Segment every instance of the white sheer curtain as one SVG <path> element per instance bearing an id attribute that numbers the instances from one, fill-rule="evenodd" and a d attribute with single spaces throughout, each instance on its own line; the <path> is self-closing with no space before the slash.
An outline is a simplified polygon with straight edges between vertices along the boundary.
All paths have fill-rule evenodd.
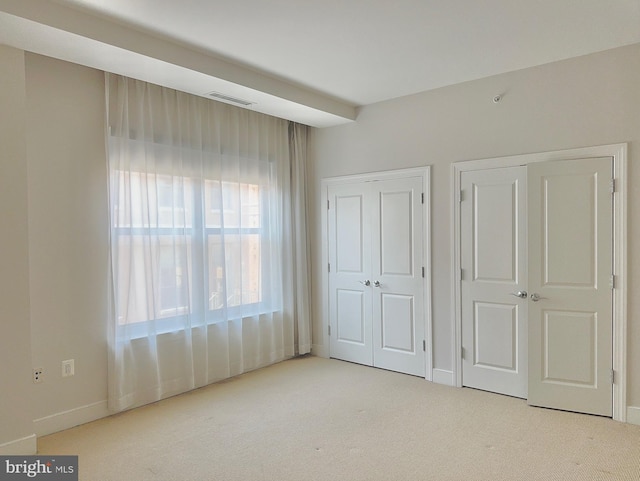
<path id="1" fill-rule="evenodd" d="M 148 403 L 310 351 L 309 279 L 304 170 L 306 151 L 306 128 L 286 121 L 151 84 L 106 73 L 111 253 L 111 307 L 109 333 L 109 405 L 114 412 Z"/>

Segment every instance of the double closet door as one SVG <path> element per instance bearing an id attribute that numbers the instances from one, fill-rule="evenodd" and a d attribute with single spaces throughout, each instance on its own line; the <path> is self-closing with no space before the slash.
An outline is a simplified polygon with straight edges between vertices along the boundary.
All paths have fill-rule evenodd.
<path id="1" fill-rule="evenodd" d="M 612 242 L 613 209 L 611 186 L 613 160 L 609 157 L 534 163 L 524 166 L 463 172 L 461 179 L 461 282 L 463 385 L 528 399 L 528 404 L 607 416 L 612 416 Z"/>
<path id="2" fill-rule="evenodd" d="M 425 287 L 423 253 L 423 182 L 422 176 L 383 180 L 364 181 L 328 186 L 328 198 L 329 316 L 330 357 L 425 377 Z"/>

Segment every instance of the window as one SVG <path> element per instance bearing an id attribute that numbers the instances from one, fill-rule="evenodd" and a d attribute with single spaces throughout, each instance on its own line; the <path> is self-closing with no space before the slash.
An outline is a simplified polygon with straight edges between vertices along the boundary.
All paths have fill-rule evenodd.
<path id="1" fill-rule="evenodd" d="M 109 407 L 116 411 L 153 401 L 310 351 L 310 331 L 306 229 L 304 197 L 304 163 L 307 129 L 288 121 L 105 72 L 108 139 L 110 281 L 108 327 L 109 359 Z"/>
<path id="2" fill-rule="evenodd" d="M 237 315 L 257 314 L 266 308 L 263 304 L 262 234 L 267 224 L 263 211 L 263 191 L 258 183 L 224 181 L 138 172 L 117 171 L 117 195 L 113 209 L 113 232 L 118 241 L 117 302 L 118 321 L 120 325 L 159 321 L 168 330 L 180 324 L 181 316 L 197 314 L 206 322 L 215 322 Z"/>

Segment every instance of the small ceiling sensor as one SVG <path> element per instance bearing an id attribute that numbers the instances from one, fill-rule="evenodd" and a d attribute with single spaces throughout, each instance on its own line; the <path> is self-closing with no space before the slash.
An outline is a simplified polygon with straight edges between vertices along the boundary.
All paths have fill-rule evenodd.
<path id="1" fill-rule="evenodd" d="M 495 95 L 493 98 L 493 103 L 499 103 L 502 99 L 502 95 L 498 94 L 500 95 Z"/>

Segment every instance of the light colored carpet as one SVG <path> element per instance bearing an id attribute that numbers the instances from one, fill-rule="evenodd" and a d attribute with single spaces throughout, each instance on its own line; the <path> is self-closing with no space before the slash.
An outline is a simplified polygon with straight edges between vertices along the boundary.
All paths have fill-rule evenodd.
<path id="1" fill-rule="evenodd" d="M 47 455 L 78 454 L 81 481 L 198 481 L 379 480 L 390 481 L 413 480 L 640 480 L 640 426 L 619 423 L 606 418 L 528 407 L 525 401 L 470 389 L 458 389 L 429 383 L 423 379 L 333 360 L 308 357 L 291 360 L 186 394 L 39 439 L 39 454 Z"/>

